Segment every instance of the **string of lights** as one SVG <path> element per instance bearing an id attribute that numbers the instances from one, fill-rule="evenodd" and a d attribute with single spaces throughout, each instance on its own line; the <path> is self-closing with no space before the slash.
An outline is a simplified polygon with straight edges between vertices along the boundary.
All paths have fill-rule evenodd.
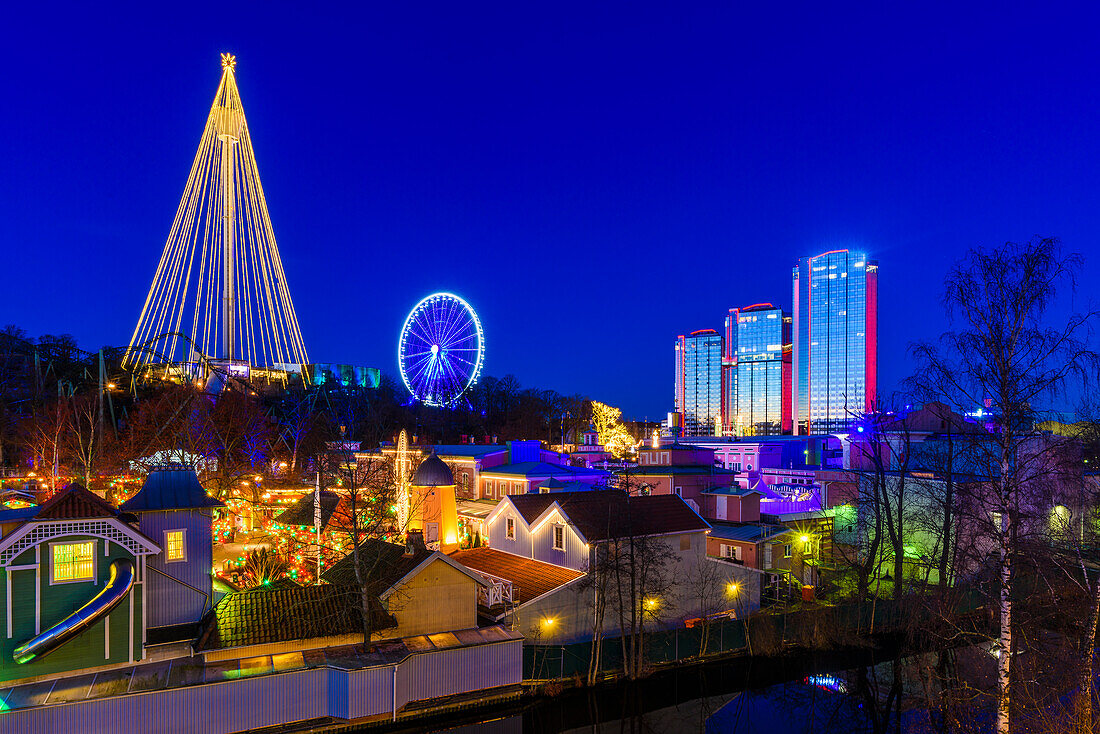
<path id="1" fill-rule="evenodd" d="M 144 365 L 155 361 L 198 362 L 207 357 L 242 360 L 256 366 L 303 365 L 308 359 L 278 249 L 235 76 L 236 57 L 222 53 L 222 76 L 174 219 L 125 358 L 127 365 Z M 158 350 L 141 349 L 137 346 L 160 339 Z"/>

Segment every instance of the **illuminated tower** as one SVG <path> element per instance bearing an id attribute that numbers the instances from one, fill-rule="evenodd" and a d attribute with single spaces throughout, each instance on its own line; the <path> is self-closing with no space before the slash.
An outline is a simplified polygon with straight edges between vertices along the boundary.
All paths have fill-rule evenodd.
<path id="1" fill-rule="evenodd" d="M 865 253 L 837 250 L 801 260 L 793 272 L 794 311 L 792 408 L 794 433 L 801 434 L 845 431 L 854 420 L 872 407 L 877 391 L 877 262 L 868 260 Z"/>
<path id="2" fill-rule="evenodd" d="M 775 435 L 790 431 L 791 353 L 790 339 L 791 319 L 784 311 L 768 302 L 737 309 L 735 361 L 733 426 L 735 435 Z"/>
<path id="3" fill-rule="evenodd" d="M 308 362 L 268 211 L 247 124 L 235 77 L 235 56 L 221 54 L 222 75 L 177 212 L 125 358 L 127 364 L 199 362 L 208 357 L 245 361 L 254 366 L 279 366 L 292 369 Z"/>

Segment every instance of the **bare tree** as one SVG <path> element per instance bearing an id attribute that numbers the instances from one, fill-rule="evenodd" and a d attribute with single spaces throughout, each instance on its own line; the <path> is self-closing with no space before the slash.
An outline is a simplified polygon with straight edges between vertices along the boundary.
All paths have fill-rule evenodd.
<path id="1" fill-rule="evenodd" d="M 1044 480 L 1042 462 L 1029 459 L 1022 451 L 1026 442 L 1037 435 L 1036 420 L 1059 396 L 1095 372 L 1100 361 L 1089 345 L 1097 312 L 1068 315 L 1052 327 L 1049 312 L 1060 290 L 1073 285 L 1082 262 L 1079 255 L 1064 255 L 1055 239 L 1036 239 L 1024 244 L 1007 243 L 1004 247 L 970 251 L 951 271 L 946 280 L 945 304 L 953 329 L 942 336 L 939 344 L 918 344 L 913 350 L 922 367 L 927 385 L 938 385 L 944 402 L 965 413 L 980 408 L 990 411 L 991 437 L 985 452 L 988 476 L 980 502 L 989 509 L 990 527 L 994 532 L 998 587 L 997 609 L 999 622 L 996 732 L 1010 734 L 1013 705 L 1014 607 L 1015 566 L 1020 538 L 1033 505 L 1025 495 Z"/>

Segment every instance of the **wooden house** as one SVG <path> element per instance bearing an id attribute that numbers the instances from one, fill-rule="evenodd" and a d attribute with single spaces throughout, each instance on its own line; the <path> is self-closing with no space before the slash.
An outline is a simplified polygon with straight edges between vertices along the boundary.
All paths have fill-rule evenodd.
<path id="1" fill-rule="evenodd" d="M 114 507 L 76 483 L 71 485 L 40 506 L 0 511 L 0 566 L 4 568 L 3 602 L 3 635 L 0 639 L 0 683 L 95 669 L 142 660 L 146 635 L 148 560 L 161 552 L 156 542 L 122 519 Z"/>

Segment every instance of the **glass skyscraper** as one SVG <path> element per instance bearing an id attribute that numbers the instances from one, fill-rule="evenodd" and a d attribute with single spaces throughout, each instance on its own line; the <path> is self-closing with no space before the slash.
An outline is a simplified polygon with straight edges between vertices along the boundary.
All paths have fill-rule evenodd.
<path id="1" fill-rule="evenodd" d="M 872 407 L 877 387 L 877 262 L 869 261 L 863 252 L 836 250 L 801 260 L 793 272 L 794 323 L 792 404 L 794 432 L 804 434 L 846 430 L 854 420 Z"/>
<path id="2" fill-rule="evenodd" d="M 735 385 L 736 402 L 730 405 L 732 433 L 740 436 L 763 435 L 776 435 L 790 430 L 790 340 L 791 320 L 782 310 L 769 303 L 755 305 L 740 309 L 737 318 Z"/>
<path id="3" fill-rule="evenodd" d="M 713 329 L 706 329 L 679 337 L 676 344 L 676 409 L 683 414 L 684 436 L 714 435 L 716 424 L 722 421 L 723 393 L 723 336 Z"/>

